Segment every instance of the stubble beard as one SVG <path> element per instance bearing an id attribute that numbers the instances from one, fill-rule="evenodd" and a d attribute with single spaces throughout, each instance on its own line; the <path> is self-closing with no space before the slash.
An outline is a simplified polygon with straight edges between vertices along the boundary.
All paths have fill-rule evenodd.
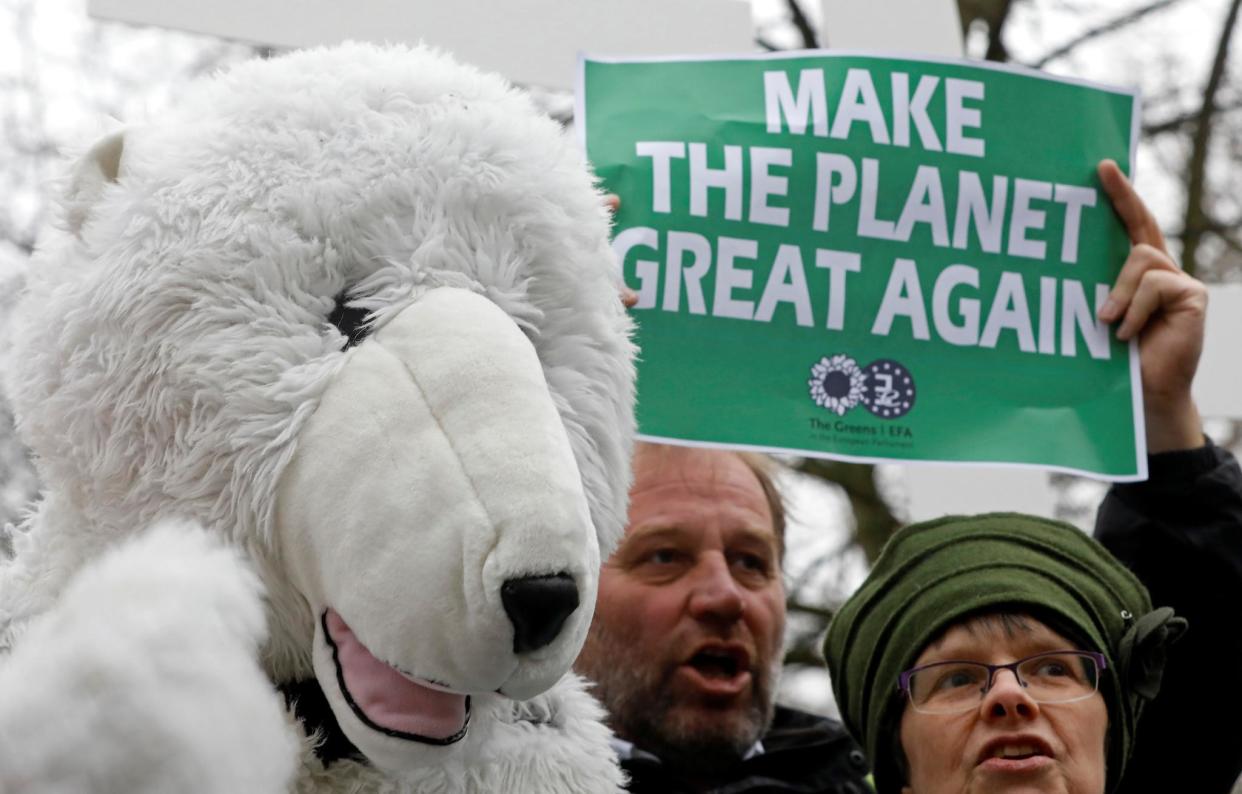
<path id="1" fill-rule="evenodd" d="M 595 683 L 593 692 L 609 712 L 608 723 L 617 735 L 654 755 L 670 766 L 687 773 L 717 772 L 739 762 L 771 724 L 775 706 L 775 690 L 780 670 L 780 658 L 774 658 L 765 669 L 753 670 L 750 698 L 744 706 L 713 708 L 676 688 L 676 664 L 661 665 L 643 656 L 638 643 L 628 642 L 598 624 L 593 625 L 574 669 Z"/>

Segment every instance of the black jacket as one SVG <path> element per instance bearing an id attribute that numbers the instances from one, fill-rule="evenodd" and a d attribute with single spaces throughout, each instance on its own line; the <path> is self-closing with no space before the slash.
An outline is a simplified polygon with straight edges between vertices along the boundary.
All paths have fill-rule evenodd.
<path id="1" fill-rule="evenodd" d="M 679 778 L 654 756 L 641 752 L 621 763 L 631 780 L 629 791 L 639 794 L 864 794 L 872 790 L 866 780 L 868 768 L 863 752 L 838 722 L 784 707 L 777 707 L 772 727 L 762 738 L 764 753 L 738 763 L 734 769 L 722 770 L 719 781 L 705 788 Z"/>
<path id="2" fill-rule="evenodd" d="M 1130 568 L 1148 588 L 1155 606 L 1170 606 L 1189 621 L 1189 630 L 1171 649 L 1159 696 L 1146 708 L 1139 723 L 1134 754 L 1118 792 L 1129 794 L 1188 792 L 1195 794 L 1227 794 L 1242 771 L 1242 602 L 1242 471 L 1232 456 L 1211 444 L 1201 449 L 1152 455 L 1148 482 L 1113 486 L 1102 505 L 1097 518 L 1096 537 Z"/>

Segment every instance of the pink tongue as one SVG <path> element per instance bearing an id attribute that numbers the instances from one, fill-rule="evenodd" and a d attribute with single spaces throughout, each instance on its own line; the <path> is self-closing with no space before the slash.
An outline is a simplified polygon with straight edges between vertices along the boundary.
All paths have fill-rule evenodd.
<path id="1" fill-rule="evenodd" d="M 380 728 L 432 739 L 448 739 L 461 732 L 466 723 L 466 696 L 444 692 L 415 683 L 375 657 L 364 647 L 338 613 L 328 608 L 325 623 L 327 632 L 335 646 L 337 663 L 342 674 L 345 693 L 368 720 Z"/>

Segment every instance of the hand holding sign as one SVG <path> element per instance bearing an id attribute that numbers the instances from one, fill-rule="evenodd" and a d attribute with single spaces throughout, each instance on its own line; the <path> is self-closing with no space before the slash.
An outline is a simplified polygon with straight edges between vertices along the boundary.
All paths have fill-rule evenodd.
<path id="1" fill-rule="evenodd" d="M 1138 335 L 1145 408 L 1148 449 L 1152 453 L 1200 446 L 1204 441 L 1198 412 L 1191 396 L 1191 386 L 1202 350 L 1208 292 L 1202 283 L 1182 271 L 1171 259 L 1157 221 L 1113 160 L 1105 160 L 1098 167 L 1099 180 L 1127 230 L 1133 247 L 1107 301 L 1098 314 L 1105 322 L 1121 321 L 1116 334 L 1125 342 Z"/>

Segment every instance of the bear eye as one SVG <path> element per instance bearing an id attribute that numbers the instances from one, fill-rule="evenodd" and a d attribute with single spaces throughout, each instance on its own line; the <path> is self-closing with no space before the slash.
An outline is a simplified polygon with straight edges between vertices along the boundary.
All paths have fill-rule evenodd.
<path id="1" fill-rule="evenodd" d="M 371 327 L 365 323 L 370 313 L 364 309 L 348 306 L 346 293 L 336 296 L 335 305 L 328 318 L 328 322 L 337 328 L 346 339 L 343 349 L 347 349 L 360 343 L 371 333 Z"/>

